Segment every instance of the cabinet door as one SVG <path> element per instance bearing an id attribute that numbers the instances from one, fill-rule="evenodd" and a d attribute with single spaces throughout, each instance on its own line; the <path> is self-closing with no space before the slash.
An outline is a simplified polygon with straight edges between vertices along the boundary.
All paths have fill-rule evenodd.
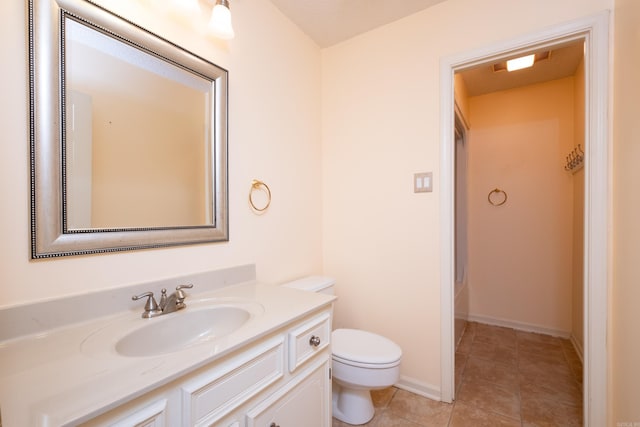
<path id="1" fill-rule="evenodd" d="M 326 359 L 317 362 L 302 372 L 281 389 L 255 407 L 247 413 L 247 427 L 329 427 L 331 419 L 330 399 L 331 395 L 331 384 L 329 376 L 330 361 Z"/>

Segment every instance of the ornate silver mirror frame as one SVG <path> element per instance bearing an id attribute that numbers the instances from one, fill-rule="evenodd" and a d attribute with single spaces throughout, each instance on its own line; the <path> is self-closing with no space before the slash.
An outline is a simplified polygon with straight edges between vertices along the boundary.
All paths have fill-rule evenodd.
<path id="1" fill-rule="evenodd" d="M 228 75 L 227 71 L 201 58 L 86 0 L 29 0 L 29 35 L 31 186 L 31 258 L 43 258 L 212 242 L 228 240 L 227 150 L 227 109 Z M 65 199 L 65 68 L 64 52 L 66 19 L 71 19 L 154 57 L 206 80 L 212 85 L 212 96 L 206 109 L 211 116 L 206 138 L 209 143 L 207 160 L 210 164 L 207 200 L 208 219 L 201 225 L 140 226 L 119 228 L 81 228 L 67 227 Z"/>

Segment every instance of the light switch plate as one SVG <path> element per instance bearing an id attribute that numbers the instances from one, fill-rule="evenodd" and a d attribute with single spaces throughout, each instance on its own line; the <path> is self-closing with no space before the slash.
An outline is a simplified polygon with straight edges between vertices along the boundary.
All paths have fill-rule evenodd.
<path id="1" fill-rule="evenodd" d="M 433 172 L 426 172 L 422 173 L 414 173 L 414 193 L 432 192 L 433 186 Z"/>

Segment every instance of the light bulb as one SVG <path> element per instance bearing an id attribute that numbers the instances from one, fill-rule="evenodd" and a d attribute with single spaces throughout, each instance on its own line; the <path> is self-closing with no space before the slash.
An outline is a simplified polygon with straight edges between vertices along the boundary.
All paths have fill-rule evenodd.
<path id="1" fill-rule="evenodd" d="M 234 31 L 232 26 L 230 10 L 228 6 L 228 1 L 224 0 L 217 0 L 212 12 L 211 18 L 209 24 L 209 28 L 212 34 L 222 39 L 232 39 L 234 36 Z"/>

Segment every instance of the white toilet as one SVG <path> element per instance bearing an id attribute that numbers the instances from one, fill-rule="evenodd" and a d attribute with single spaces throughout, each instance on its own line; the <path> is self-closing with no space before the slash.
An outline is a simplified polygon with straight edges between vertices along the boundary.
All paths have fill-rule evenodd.
<path id="1" fill-rule="evenodd" d="M 399 377 L 402 352 L 400 347 L 389 339 L 367 331 L 352 329 L 337 329 L 332 332 L 332 364 L 333 390 L 332 398 L 333 404 L 333 416 L 343 422 L 355 425 L 365 424 L 373 418 L 374 410 L 370 390 L 386 388 L 396 383 Z M 286 283 L 283 286 L 309 291 L 333 294 L 333 286 L 335 282 L 332 278 L 317 276 L 313 276 Z"/>

